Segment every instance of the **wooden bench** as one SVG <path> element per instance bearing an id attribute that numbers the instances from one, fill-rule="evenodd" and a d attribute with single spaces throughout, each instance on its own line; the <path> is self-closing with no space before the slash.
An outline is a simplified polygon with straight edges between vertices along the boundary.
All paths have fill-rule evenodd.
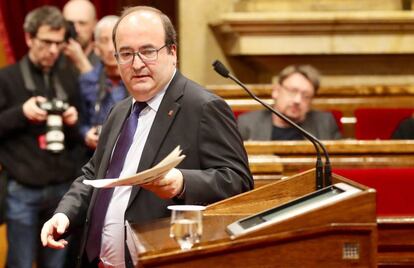
<path id="1" fill-rule="evenodd" d="M 313 101 L 313 108 L 328 111 L 337 111 L 342 114 L 341 123 L 344 137 L 349 138 L 355 137 L 355 127 L 356 121 L 354 112 L 359 108 L 414 108 L 414 86 L 405 85 L 395 86 L 364 86 L 324 87 L 320 88 L 317 95 Z M 210 90 L 225 99 L 236 114 L 249 111 L 264 109 L 261 105 L 249 97 L 249 95 L 242 89 L 236 85 L 212 85 L 206 87 Z M 258 84 L 256 85 L 247 85 L 250 89 L 267 103 L 272 105 L 271 92 L 271 84 Z"/>

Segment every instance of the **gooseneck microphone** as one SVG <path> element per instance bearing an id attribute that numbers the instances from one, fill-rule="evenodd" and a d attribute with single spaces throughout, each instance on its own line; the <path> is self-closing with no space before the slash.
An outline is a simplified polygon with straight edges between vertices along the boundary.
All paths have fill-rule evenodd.
<path id="1" fill-rule="evenodd" d="M 229 70 L 219 61 L 217 60 L 212 63 L 214 70 L 223 77 L 231 79 L 233 81 L 243 88 L 251 97 L 262 105 L 266 108 L 271 112 L 276 115 L 299 131 L 314 145 L 317 154 L 316 169 L 316 189 L 320 189 L 327 186 L 331 185 L 331 167 L 328 153 L 324 145 L 317 138 L 294 122 L 289 118 L 280 112 L 276 110 L 271 106 L 260 99 L 253 93 L 241 82 L 229 72 Z M 325 164 L 324 166 L 321 157 L 320 148 L 323 152 L 325 157 Z"/>

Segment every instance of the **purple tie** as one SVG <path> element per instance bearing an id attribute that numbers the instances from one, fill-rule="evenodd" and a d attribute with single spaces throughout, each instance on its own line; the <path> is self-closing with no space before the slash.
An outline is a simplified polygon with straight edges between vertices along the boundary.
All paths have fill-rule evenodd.
<path id="1" fill-rule="evenodd" d="M 144 102 L 135 102 L 133 106 L 133 110 L 130 115 L 124 123 L 110 161 L 105 178 L 118 178 L 122 170 L 127 153 L 133 141 L 133 139 L 137 126 L 140 112 L 148 105 Z M 100 255 L 102 230 L 106 214 L 113 192 L 113 188 L 103 188 L 98 190 L 97 197 L 93 206 L 90 221 L 90 227 L 86 243 L 86 251 L 89 261 L 91 262 Z"/>

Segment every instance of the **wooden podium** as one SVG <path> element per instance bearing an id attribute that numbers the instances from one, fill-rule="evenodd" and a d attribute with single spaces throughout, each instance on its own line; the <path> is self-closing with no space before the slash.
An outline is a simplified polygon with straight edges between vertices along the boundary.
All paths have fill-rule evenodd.
<path id="1" fill-rule="evenodd" d="M 201 242 L 188 251 L 181 251 L 175 241 L 169 238 L 169 218 L 160 219 L 145 225 L 131 225 L 131 229 L 139 243 L 137 247 L 139 261 L 138 267 L 256 267 L 376 267 L 377 249 L 376 194 L 374 190 L 358 184 L 337 175 L 333 175 L 333 183 L 344 182 L 363 190 L 355 195 L 331 205 L 323 206 L 315 210 L 307 212 L 282 222 L 273 224 L 249 234 L 232 240 L 225 230 L 227 225 L 242 218 L 265 210 L 315 191 L 315 174 L 313 169 L 299 174 L 264 186 L 208 206 L 203 215 L 203 234 Z"/>

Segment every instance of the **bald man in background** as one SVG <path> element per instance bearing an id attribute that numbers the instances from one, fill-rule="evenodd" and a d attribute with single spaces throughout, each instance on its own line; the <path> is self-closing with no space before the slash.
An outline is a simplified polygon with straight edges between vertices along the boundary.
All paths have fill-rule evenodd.
<path id="1" fill-rule="evenodd" d="M 95 6 L 90 1 L 86 0 L 69 0 L 63 8 L 63 15 L 67 21 L 72 22 L 77 33 L 76 39 L 70 38 L 64 52 L 67 57 L 72 61 L 79 72 L 83 73 L 91 71 L 93 67 L 100 61 L 94 51 L 93 33 L 97 22 Z"/>

